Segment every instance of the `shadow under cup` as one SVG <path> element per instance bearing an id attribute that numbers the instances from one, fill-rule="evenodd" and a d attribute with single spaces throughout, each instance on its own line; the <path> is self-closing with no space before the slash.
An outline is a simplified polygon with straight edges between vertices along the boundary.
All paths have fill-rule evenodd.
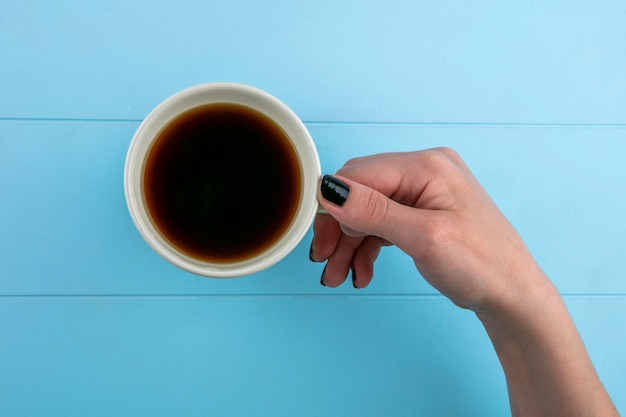
<path id="1" fill-rule="evenodd" d="M 157 106 L 140 125 L 131 141 L 126 160 L 124 180 L 126 200 L 132 219 L 143 238 L 158 254 L 173 264 L 192 273 L 209 277 L 224 278 L 248 275 L 270 267 L 281 260 L 295 248 L 309 229 L 317 210 L 317 188 L 321 172 L 319 158 L 313 141 L 301 120 L 284 104 L 266 92 L 246 85 L 231 83 L 210 83 L 189 88 L 173 95 Z"/>

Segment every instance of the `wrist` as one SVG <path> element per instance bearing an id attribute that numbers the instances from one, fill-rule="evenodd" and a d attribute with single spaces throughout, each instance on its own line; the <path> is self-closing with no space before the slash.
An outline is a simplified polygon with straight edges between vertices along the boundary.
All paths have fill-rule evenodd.
<path id="1" fill-rule="evenodd" d="M 578 332 L 559 293 L 538 266 L 534 272 L 529 272 L 523 290 L 518 288 L 499 300 L 489 311 L 477 313 L 493 344 L 506 376 L 513 415 L 552 416 L 564 415 L 573 416 L 604 415 L 612 416 L 617 414 L 597 375 Z"/>

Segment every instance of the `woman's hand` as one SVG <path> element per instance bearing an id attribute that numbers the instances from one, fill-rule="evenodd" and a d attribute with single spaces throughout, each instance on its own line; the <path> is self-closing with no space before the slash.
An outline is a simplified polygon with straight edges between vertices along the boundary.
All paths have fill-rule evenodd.
<path id="1" fill-rule="evenodd" d="M 521 277 L 527 277 L 526 271 L 537 266 L 516 231 L 504 217 L 474 177 L 460 157 L 451 149 L 441 148 L 409 153 L 380 154 L 351 160 L 332 177 L 326 176 L 321 185 L 320 202 L 330 215 L 318 215 L 314 225 L 314 237 L 311 250 L 311 259 L 315 261 L 328 261 L 321 281 L 325 286 L 334 287 L 341 285 L 352 270 L 353 286 L 360 288 L 367 286 L 373 277 L 373 266 L 382 245 L 394 244 L 412 257 L 418 270 L 428 282 L 458 305 L 480 312 L 529 285 Z"/>

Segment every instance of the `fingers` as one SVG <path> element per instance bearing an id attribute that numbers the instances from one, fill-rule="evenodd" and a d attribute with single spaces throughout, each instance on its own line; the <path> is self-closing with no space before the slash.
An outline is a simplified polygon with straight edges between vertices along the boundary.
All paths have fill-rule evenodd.
<path id="1" fill-rule="evenodd" d="M 310 260 L 314 262 L 324 262 L 334 253 L 342 234 L 341 228 L 338 222 L 331 217 L 325 214 L 318 214 L 315 219 L 313 227 L 314 236 L 309 255 Z"/>
<path id="2" fill-rule="evenodd" d="M 374 273 L 374 264 L 380 252 L 381 248 L 384 244 L 383 240 L 379 238 L 370 236 L 365 238 L 355 253 L 352 263 L 352 283 L 355 288 L 364 288 L 368 286 L 372 280 Z"/>
<path id="3" fill-rule="evenodd" d="M 334 252 L 328 259 L 327 263 L 321 278 L 321 283 L 322 285 L 334 288 L 342 284 L 346 279 L 352 266 L 352 262 L 359 247 L 365 238 L 363 237 L 351 237 L 343 235 L 338 242 Z"/>
<path id="4" fill-rule="evenodd" d="M 374 269 L 374 264 L 384 243 L 381 239 L 369 236 L 365 237 L 354 237 L 342 235 L 335 248 L 335 250 L 329 258 L 323 272 L 321 279 L 321 284 L 328 287 L 334 288 L 339 286 L 345 282 L 349 275 L 351 275 L 352 285 L 356 288 L 364 288 L 372 281 Z"/>
<path id="5" fill-rule="evenodd" d="M 390 244 L 379 238 L 361 235 L 352 236 L 343 232 L 343 228 L 335 219 L 328 215 L 321 214 L 316 217 L 313 227 L 314 235 L 309 257 L 311 261 L 316 262 L 328 261 L 321 278 L 321 284 L 330 287 L 336 287 L 344 283 L 348 276 L 351 275 L 352 285 L 356 288 L 365 288 L 372 281 L 374 265 L 382 246 Z"/>
<path id="6" fill-rule="evenodd" d="M 320 201 L 332 216 L 318 215 L 314 227 L 315 234 L 311 249 L 311 260 L 319 262 L 328 260 L 320 283 L 329 287 L 337 287 L 345 281 L 351 269 L 353 284 L 356 288 L 364 288 L 371 282 L 373 275 L 373 266 L 382 246 L 391 242 L 406 250 L 408 246 L 407 242 L 414 242 L 414 231 L 407 228 L 407 224 L 419 224 L 419 219 L 410 219 L 419 210 L 398 204 L 377 191 L 347 179 L 348 184 L 333 177 L 325 176 L 322 182 Z"/>
<path id="7" fill-rule="evenodd" d="M 350 232 L 346 233 L 346 228 L 341 225 L 331 216 L 325 214 L 321 214 L 316 217 L 313 227 L 314 236 L 311 246 L 309 257 L 312 262 L 321 262 L 328 261 L 321 278 L 321 284 L 330 287 L 336 287 L 344 283 L 348 276 L 351 275 L 352 285 L 356 288 L 366 288 L 372 280 L 374 271 L 374 264 L 380 252 L 382 246 L 390 245 L 390 243 L 380 238 Z"/>

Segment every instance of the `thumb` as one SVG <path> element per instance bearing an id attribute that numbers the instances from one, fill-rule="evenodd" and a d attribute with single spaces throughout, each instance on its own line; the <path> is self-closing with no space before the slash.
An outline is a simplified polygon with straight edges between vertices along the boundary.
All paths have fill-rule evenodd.
<path id="1" fill-rule="evenodd" d="M 382 238 L 406 251 L 411 252 L 420 236 L 420 231 L 427 215 L 426 211 L 403 205 L 394 201 L 385 195 L 374 189 L 344 177 L 325 175 L 322 179 L 320 187 L 320 203 L 325 210 L 341 224 L 345 234 L 352 235 L 370 235 Z"/>

